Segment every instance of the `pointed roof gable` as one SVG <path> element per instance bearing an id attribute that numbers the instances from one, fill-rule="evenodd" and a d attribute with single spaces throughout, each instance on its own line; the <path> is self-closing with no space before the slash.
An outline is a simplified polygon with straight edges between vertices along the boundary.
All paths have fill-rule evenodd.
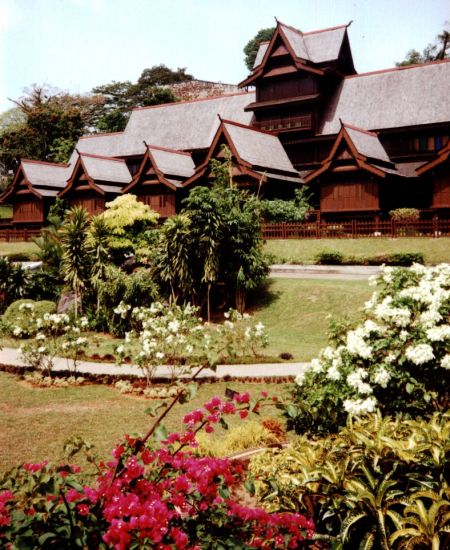
<path id="1" fill-rule="evenodd" d="M 314 67 L 327 62 L 333 62 L 339 59 L 343 46 L 347 43 L 348 53 L 352 67 L 351 51 L 349 47 L 347 31 L 348 25 L 344 25 L 321 30 L 304 33 L 293 27 L 277 21 L 277 25 L 270 41 L 260 43 L 251 75 L 241 83 L 240 87 L 249 85 L 264 73 L 264 67 L 272 55 L 278 55 L 282 52 L 277 44 L 281 41 L 283 48 L 283 52 L 288 53 L 297 69 L 302 68 L 320 74 L 324 74 L 320 67 Z"/>
<path id="2" fill-rule="evenodd" d="M 190 154 L 184 152 L 147 144 L 147 149 L 143 159 L 139 170 L 134 177 L 132 182 L 123 189 L 125 193 L 129 192 L 142 182 L 146 178 L 150 177 L 149 172 L 153 173 L 156 181 L 174 190 L 182 186 L 182 181 L 192 176 L 195 171 L 195 166 Z"/>
<path id="3" fill-rule="evenodd" d="M 225 141 L 229 148 L 236 162 L 246 173 L 255 178 L 261 179 L 262 177 L 283 180 L 299 184 L 303 182 L 299 174 L 294 168 L 277 136 L 233 121 L 225 120 L 220 120 L 220 125 L 212 142 L 205 161 L 196 170 L 194 175 L 183 184 L 189 185 L 205 175 L 211 160 L 217 152 L 221 142 Z"/>
<path id="4" fill-rule="evenodd" d="M 132 179 L 125 161 L 121 159 L 115 159 L 107 157 L 78 152 L 78 158 L 74 166 L 66 187 L 58 195 L 63 196 L 76 187 L 79 174 L 84 173 L 86 177 L 86 185 L 99 194 L 104 195 L 109 193 L 118 194 L 122 193 L 123 186 L 129 184 Z"/>
<path id="5" fill-rule="evenodd" d="M 417 175 L 421 175 L 429 171 L 443 163 L 447 161 L 450 157 L 450 139 L 443 148 L 439 150 L 435 158 L 416 169 Z"/>
<path id="6" fill-rule="evenodd" d="M 20 184 L 24 182 L 31 193 L 40 198 L 47 196 L 51 197 L 55 197 L 60 190 L 64 188 L 71 171 L 70 165 L 52 163 L 26 159 L 21 159 L 19 167 L 14 178 L 13 184 L 0 196 L 0 201 L 4 201 L 8 197 L 14 194 Z"/>
<path id="7" fill-rule="evenodd" d="M 317 169 L 311 172 L 305 177 L 305 181 L 308 182 L 314 179 L 332 167 L 335 161 L 352 159 L 356 163 L 359 168 L 383 177 L 388 173 L 395 174 L 402 176 L 404 175 L 396 170 L 396 166 L 390 159 L 375 133 L 341 122 L 341 128 L 329 155 L 321 162 L 321 166 Z M 344 153 L 348 150 L 348 156 Z"/>

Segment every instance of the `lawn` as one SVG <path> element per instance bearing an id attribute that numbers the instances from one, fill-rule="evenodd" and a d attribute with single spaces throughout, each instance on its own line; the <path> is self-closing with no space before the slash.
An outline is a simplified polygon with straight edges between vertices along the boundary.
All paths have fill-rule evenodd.
<path id="1" fill-rule="evenodd" d="M 382 254 L 414 252 L 422 252 L 425 256 L 425 261 L 429 264 L 436 264 L 444 262 L 450 262 L 450 238 L 400 238 L 396 239 L 384 238 L 366 238 L 362 239 L 306 239 L 268 240 L 264 249 L 276 257 L 275 263 L 287 263 L 312 264 L 317 254 L 325 250 L 339 251 L 345 255 L 358 257 Z"/>
<path id="2" fill-rule="evenodd" d="M 13 210 L 12 206 L 6 205 L 0 205 L 0 219 L 8 219 L 12 218 L 13 214 Z"/>
<path id="3" fill-rule="evenodd" d="M 367 281 L 356 281 L 276 278 L 270 280 L 265 300 L 252 312 L 256 319 L 264 323 L 270 338 L 269 346 L 266 353 L 275 356 L 282 352 L 290 352 L 298 362 L 308 360 L 316 356 L 320 349 L 326 345 L 328 339 L 326 335 L 330 320 L 328 316 L 338 319 L 345 317 L 355 319 L 359 317 L 361 308 L 371 295 L 374 290 L 368 286 Z"/>
<path id="4" fill-rule="evenodd" d="M 372 290 L 366 281 L 329 280 L 273 278 L 268 281 L 267 291 L 250 311 L 256 322 L 261 321 L 266 326 L 269 337 L 269 346 L 264 351 L 264 361 L 276 360 L 281 352 L 291 353 L 296 361 L 307 361 L 314 357 L 327 342 L 327 331 L 331 316 L 337 319 L 344 317 L 356 319 L 365 301 L 370 297 Z M 101 357 L 112 354 L 121 341 L 106 334 L 87 333 L 90 343 L 87 352 L 88 357 L 95 354 Z M 0 341 L 3 346 L 19 347 L 21 340 L 4 337 Z"/>
<path id="5" fill-rule="evenodd" d="M 144 411 L 153 401 L 139 397 L 125 396 L 110 386 L 95 385 L 67 388 L 43 389 L 30 387 L 14 375 L 0 372 L 0 424 L 2 428 L 0 432 L 0 471 L 4 471 L 21 462 L 39 461 L 50 458 L 55 463 L 64 461 L 63 450 L 64 441 L 73 436 L 80 436 L 97 446 L 101 459 L 108 459 L 109 451 L 123 434 L 143 434 L 151 427 L 152 420 Z M 194 400 L 188 403 L 176 406 L 167 418 L 166 426 L 172 431 L 182 428 L 181 419 L 185 413 L 199 407 L 215 395 L 223 396 L 226 386 L 240 392 L 247 391 L 256 396 L 264 389 L 272 395 L 283 395 L 284 385 L 232 382 L 219 382 L 200 385 L 198 394 Z M 264 416 L 279 414 L 273 406 L 269 408 Z M 80 463 L 77 457 L 74 462 Z"/>
<path id="6" fill-rule="evenodd" d="M 34 254 L 39 250 L 36 244 L 32 242 L 0 242 L 0 256 L 7 256 L 11 254 L 21 253 Z"/>

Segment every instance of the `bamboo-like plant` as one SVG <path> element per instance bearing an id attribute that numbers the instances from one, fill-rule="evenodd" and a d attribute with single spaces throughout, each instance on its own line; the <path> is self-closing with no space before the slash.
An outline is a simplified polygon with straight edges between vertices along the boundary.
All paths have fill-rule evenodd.
<path id="1" fill-rule="evenodd" d="M 87 233 L 89 226 L 89 219 L 87 211 L 84 208 L 76 206 L 68 210 L 64 224 L 61 233 L 61 240 L 63 252 L 62 261 L 61 265 L 65 281 L 69 287 L 74 292 L 75 300 L 75 318 L 78 314 L 79 303 L 81 310 L 82 304 L 82 295 L 90 276 L 90 263 L 89 250 L 87 244 Z"/>

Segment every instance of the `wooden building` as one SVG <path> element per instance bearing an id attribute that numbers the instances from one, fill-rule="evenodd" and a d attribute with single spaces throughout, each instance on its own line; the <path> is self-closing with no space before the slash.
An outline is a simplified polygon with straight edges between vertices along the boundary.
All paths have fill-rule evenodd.
<path id="1" fill-rule="evenodd" d="M 372 216 L 379 216 L 380 212 L 392 209 L 397 206 L 392 200 L 402 194 L 395 190 L 405 176 L 389 158 L 378 138 L 377 134 L 341 123 L 341 129 L 329 154 L 320 164 L 319 168 L 308 173 L 304 180 L 315 190 L 320 202 L 320 212 L 325 218 L 329 215 L 335 217 L 339 215 L 345 216 L 350 212 L 353 216 L 357 213 Z"/>
<path id="2" fill-rule="evenodd" d="M 105 203 L 111 201 L 122 193 L 123 186 L 131 183 L 131 176 L 125 161 L 120 159 L 111 158 L 84 153 L 79 153 L 71 174 L 64 189 L 57 195 L 67 201 L 70 207 L 75 206 L 82 206 L 88 211 L 90 215 L 96 215 L 104 211 L 105 207 Z"/>
<path id="3" fill-rule="evenodd" d="M 262 180 L 265 196 L 285 198 L 304 181 L 314 192 L 315 206 L 328 218 L 386 216 L 392 208 L 413 207 L 447 216 L 449 167 L 450 105 L 450 60 L 358 74 L 354 66 L 347 25 L 305 33 L 278 20 L 272 39 L 261 44 L 251 74 L 239 84 L 243 92 L 134 109 L 123 132 L 82 136 L 69 162 L 67 188 L 59 193 L 74 203 L 85 204 L 92 213 L 102 211 L 105 201 L 122 192 L 134 192 L 165 217 L 180 209 L 180 199 L 191 186 L 209 183 L 208 161 L 220 157 L 222 144 L 228 145 L 232 152 L 235 178 L 241 186 L 256 190 Z M 3 201 L 22 202 L 21 195 L 14 191 L 1 197 Z M 18 224 L 22 211 L 32 206 L 16 206 Z M 49 190 L 52 181 L 49 170 Z"/>
<path id="4" fill-rule="evenodd" d="M 123 189 L 123 193 L 132 193 L 141 201 L 150 206 L 154 211 L 158 212 L 163 219 L 175 214 L 179 210 L 181 200 L 184 196 L 183 189 L 183 182 L 194 174 L 195 166 L 189 153 L 151 145 L 148 145 L 140 166 L 131 183 Z"/>
<path id="5" fill-rule="evenodd" d="M 59 192 L 64 189 L 70 169 L 67 165 L 50 163 L 26 159 L 22 159 L 12 184 L 0 197 L 0 202 L 13 205 L 13 225 L 17 228 L 25 228 L 33 229 L 42 227 L 47 218 L 49 209 Z"/>
<path id="6" fill-rule="evenodd" d="M 194 175 L 184 182 L 184 187 L 200 184 L 208 184 L 211 180 L 211 159 L 223 159 L 223 145 L 231 151 L 232 172 L 233 180 L 240 187 L 251 191 L 267 198 L 293 198 L 295 189 L 303 183 L 299 174 L 294 168 L 277 137 L 267 132 L 262 131 L 243 124 L 221 119 L 220 123 L 204 161 L 197 168 Z"/>
<path id="7" fill-rule="evenodd" d="M 444 148 L 440 149 L 434 158 L 417 169 L 418 175 L 430 179 L 432 190 L 432 209 L 438 217 L 450 217 L 450 140 Z"/>

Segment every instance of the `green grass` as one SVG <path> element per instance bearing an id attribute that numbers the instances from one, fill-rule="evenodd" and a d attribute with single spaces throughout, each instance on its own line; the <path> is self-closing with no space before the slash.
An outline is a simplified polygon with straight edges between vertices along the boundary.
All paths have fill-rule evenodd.
<path id="1" fill-rule="evenodd" d="M 316 356 L 320 349 L 326 345 L 328 339 L 326 335 L 330 320 L 329 315 L 337 319 L 347 316 L 351 320 L 359 317 L 361 308 L 371 295 L 373 290 L 369 287 L 367 281 L 355 281 L 275 278 L 270 280 L 267 294 L 264 302 L 252 312 L 256 319 L 264 323 L 270 338 L 270 344 L 265 353 L 276 356 L 282 352 L 290 352 L 298 362 L 308 360 Z"/>
<path id="2" fill-rule="evenodd" d="M 7 256 L 11 254 L 20 253 L 27 253 L 32 254 L 37 253 L 39 249 L 35 243 L 31 242 L 0 242 L 0 256 Z"/>
<path id="3" fill-rule="evenodd" d="M 256 321 L 262 321 L 266 327 L 269 337 L 269 347 L 263 350 L 265 363 L 275 360 L 281 352 L 291 353 L 296 361 L 306 361 L 316 356 L 320 350 L 327 342 L 326 334 L 329 324 L 329 314 L 338 319 L 345 316 L 355 320 L 359 315 L 359 311 L 372 292 L 366 281 L 355 281 L 275 278 L 269 280 L 267 290 L 258 303 L 250 312 L 254 315 Z M 122 341 L 106 334 L 86 333 L 90 343 L 86 355 L 89 357 L 95 354 L 101 357 L 110 354 L 114 355 L 114 349 Z M 4 347 L 19 347 L 21 340 L 3 337 L 0 342 Z M 244 362 L 255 360 L 250 358 Z"/>
<path id="4" fill-rule="evenodd" d="M 63 449 L 64 442 L 71 437 L 79 435 L 97 447 L 101 459 L 109 459 L 109 451 L 124 434 L 144 434 L 152 424 L 152 419 L 143 411 L 155 401 L 133 396 L 126 396 L 109 386 L 95 385 L 67 388 L 46 389 L 34 388 L 19 380 L 16 376 L 0 371 L 0 471 L 5 471 L 17 464 L 24 462 L 35 462 L 48 459 L 55 463 L 64 462 Z M 199 407 L 215 395 L 223 396 L 226 386 L 240 392 L 247 391 L 256 396 L 264 389 L 279 397 L 284 391 L 283 385 L 233 382 L 202 383 L 195 399 L 188 403 L 176 406 L 167 417 L 166 425 L 170 431 L 179 430 L 182 426 L 181 420 L 185 413 Z M 272 407 L 263 415 L 268 416 L 279 413 Z M 82 462 L 76 458 L 75 463 Z"/>
<path id="5" fill-rule="evenodd" d="M 6 205 L 0 205 L 0 219 L 7 219 L 12 218 L 13 214 L 13 210 L 12 206 Z"/>
<path id="6" fill-rule="evenodd" d="M 444 262 L 450 262 L 450 238 L 400 238 L 396 239 L 382 238 L 340 239 L 306 239 L 268 240 L 264 249 L 275 256 L 277 264 L 287 262 L 305 264 L 312 264 L 317 254 L 325 250 L 339 251 L 346 256 L 360 257 L 394 253 L 421 252 L 425 254 L 425 261 L 429 264 L 436 264 Z"/>

